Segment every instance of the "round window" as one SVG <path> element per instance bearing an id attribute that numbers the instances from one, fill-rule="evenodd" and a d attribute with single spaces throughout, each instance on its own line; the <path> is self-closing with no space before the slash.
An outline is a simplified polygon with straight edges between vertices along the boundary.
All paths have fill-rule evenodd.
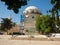
<path id="1" fill-rule="evenodd" d="M 32 19 L 34 19 L 34 16 L 32 16 Z"/>

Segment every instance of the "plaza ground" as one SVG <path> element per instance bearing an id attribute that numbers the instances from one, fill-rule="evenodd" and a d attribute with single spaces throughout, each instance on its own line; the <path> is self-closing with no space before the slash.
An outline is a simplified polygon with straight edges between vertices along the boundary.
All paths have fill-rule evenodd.
<path id="1" fill-rule="evenodd" d="M 18 35 L 19 36 L 15 35 L 13 37 L 10 35 L 0 35 L 0 45 L 60 45 L 60 37 L 58 38 L 56 37 L 54 38 L 59 40 L 53 40 L 53 41 L 48 38 L 44 35 L 36 35 L 35 38 L 40 38 L 40 40 L 28 40 L 23 38 L 27 38 L 29 36 L 25 35 L 20 35 L 22 36 Z M 10 39 L 13 38 L 14 38 L 15 36 L 15 39 Z M 44 40 L 44 39 L 48 39 L 49 40 Z M 52 38 L 54 39 L 53 36 Z M 19 39 L 20 38 L 22 39 Z M 23 39 L 24 39 L 24 40 L 23 41 Z M 42 40 L 41 41 L 41 39 L 42 39 Z"/>
<path id="2" fill-rule="evenodd" d="M 60 41 L 37 41 L 25 40 L 0 40 L 0 45 L 60 45 Z"/>

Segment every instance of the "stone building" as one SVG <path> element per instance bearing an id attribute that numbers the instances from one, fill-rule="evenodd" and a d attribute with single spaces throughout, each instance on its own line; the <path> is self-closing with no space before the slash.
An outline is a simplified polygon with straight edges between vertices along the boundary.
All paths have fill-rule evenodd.
<path id="1" fill-rule="evenodd" d="M 30 6 L 26 8 L 23 12 L 24 16 L 25 16 L 24 23 L 24 30 L 36 30 L 35 23 L 36 25 L 36 19 L 35 21 L 36 17 L 36 16 L 41 15 L 41 13 L 37 7 L 34 6 Z"/>
<path id="2" fill-rule="evenodd" d="M 24 17 L 25 17 L 23 21 L 21 20 L 21 24 L 20 25 L 17 25 L 15 27 L 12 27 L 10 30 L 8 30 L 8 32 L 9 34 L 14 32 L 22 32 L 26 34 L 27 30 L 34 31 L 36 30 L 35 24 L 36 24 L 36 16 L 40 15 L 41 16 L 41 13 L 40 10 L 36 7 L 35 6 L 30 6 L 28 7 L 23 12 Z M 8 19 L 12 19 L 11 15 L 9 15 Z M 21 19 L 22 19 L 22 18 Z"/>

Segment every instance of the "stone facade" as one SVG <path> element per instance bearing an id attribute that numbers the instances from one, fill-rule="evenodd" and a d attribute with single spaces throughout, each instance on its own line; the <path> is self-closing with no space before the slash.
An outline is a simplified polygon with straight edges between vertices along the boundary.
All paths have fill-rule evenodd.
<path id="1" fill-rule="evenodd" d="M 34 6 L 30 6 L 26 8 L 23 13 L 25 17 L 24 24 L 24 30 L 36 30 L 35 23 L 36 25 L 36 16 L 41 15 L 40 11 Z"/>

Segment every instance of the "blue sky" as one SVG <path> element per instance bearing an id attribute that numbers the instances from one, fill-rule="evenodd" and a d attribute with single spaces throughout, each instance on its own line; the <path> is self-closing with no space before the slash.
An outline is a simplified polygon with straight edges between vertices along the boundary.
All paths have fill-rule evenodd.
<path id="1" fill-rule="evenodd" d="M 17 14 L 15 14 L 12 10 L 8 10 L 6 5 L 4 5 L 4 3 L 0 1 L 0 21 L 1 23 L 1 18 L 7 18 L 10 14 L 12 18 L 12 20 L 13 22 L 20 23 L 20 15 L 23 15 L 23 12 L 25 9 L 26 8 L 29 6 L 35 6 L 40 10 L 43 15 L 47 14 L 46 11 L 52 8 L 52 5 L 50 4 L 50 0 L 31 0 L 27 2 L 29 3 L 28 4 L 24 6 L 23 6 L 19 9 L 19 13 Z"/>

